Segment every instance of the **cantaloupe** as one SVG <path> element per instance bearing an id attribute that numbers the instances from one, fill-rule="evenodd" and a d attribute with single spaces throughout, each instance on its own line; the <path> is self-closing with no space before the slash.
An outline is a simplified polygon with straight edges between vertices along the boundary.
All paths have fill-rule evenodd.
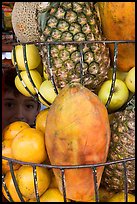
<path id="1" fill-rule="evenodd" d="M 12 12 L 12 23 L 13 29 L 17 38 L 21 43 L 25 43 L 29 42 L 38 41 L 39 39 L 39 33 L 37 27 L 37 21 L 36 10 L 40 2 L 15 2 L 14 5 Z"/>

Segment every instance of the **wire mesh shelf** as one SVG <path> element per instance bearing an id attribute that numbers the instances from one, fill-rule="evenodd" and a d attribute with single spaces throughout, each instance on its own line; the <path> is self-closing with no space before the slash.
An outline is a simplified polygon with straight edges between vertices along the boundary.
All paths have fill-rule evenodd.
<path id="1" fill-rule="evenodd" d="M 20 69 L 19 71 L 18 66 L 16 58 L 15 46 L 21 43 L 14 43 L 13 46 L 13 53 L 14 65 L 16 69 L 18 75 L 24 87 L 35 100 L 39 102 L 39 97 L 38 99 L 39 95 L 45 103 L 46 102 L 50 107 L 51 103 L 48 101 L 47 101 L 39 91 L 36 86 L 30 74 L 30 72 L 27 60 L 26 51 L 26 44 L 35 44 L 37 47 L 38 45 L 45 46 L 47 49 L 47 62 L 48 66 L 47 68 L 50 72 L 49 71 L 50 77 L 50 79 L 53 85 L 55 93 L 58 94 L 58 90 L 55 81 L 55 76 L 54 76 L 52 71 L 51 54 L 51 45 L 67 45 L 69 44 L 74 45 L 78 45 L 80 48 L 80 69 L 81 77 L 80 75 L 81 80 L 81 84 L 83 84 L 83 54 L 82 45 L 85 44 L 103 43 L 104 44 L 114 44 L 114 53 L 113 66 L 112 83 L 109 96 L 107 101 L 105 105 L 107 109 L 109 105 L 114 91 L 116 77 L 117 63 L 118 48 L 118 44 L 132 43 L 136 43 L 135 42 L 134 40 L 121 40 L 113 41 L 99 40 L 97 41 L 83 41 L 77 42 L 79 41 L 61 42 L 36 42 L 22 43 L 23 49 L 24 60 L 25 66 L 28 76 L 29 79 L 37 94 L 37 95 L 32 94 L 31 92 L 24 82 L 20 74 Z"/>
<path id="2" fill-rule="evenodd" d="M 116 78 L 117 63 L 118 49 L 118 44 L 131 43 L 135 43 L 135 41 L 131 40 L 122 40 L 118 41 L 85 41 L 77 42 L 79 41 L 63 42 L 40 42 L 18 43 L 14 43 L 13 46 L 13 51 L 14 65 L 16 69 L 17 73 L 18 76 L 26 90 L 28 91 L 35 100 L 40 102 L 38 98 L 39 95 L 50 107 L 51 103 L 44 98 L 39 92 L 34 83 L 30 74 L 30 73 L 27 60 L 26 51 L 26 44 L 31 44 L 46 46 L 47 52 L 48 67 L 50 75 L 50 79 L 52 83 L 54 86 L 54 90 L 56 94 L 58 94 L 58 90 L 55 81 L 55 76 L 54 76 L 52 71 L 51 54 L 51 45 L 56 45 L 75 44 L 79 46 L 80 48 L 80 53 L 81 61 L 80 59 L 81 80 L 81 84 L 83 83 L 82 79 L 83 73 L 82 67 L 83 61 L 83 56 L 82 45 L 85 44 L 97 43 L 110 44 L 114 44 L 114 53 L 113 66 L 112 83 L 110 92 L 109 97 L 105 105 L 107 109 L 110 103 L 114 90 Z M 124 182 L 123 190 L 124 188 L 125 202 L 127 202 L 128 198 L 127 172 L 127 168 L 126 166 L 127 162 L 136 160 L 135 159 L 135 157 L 126 158 L 115 161 L 96 164 L 80 165 L 61 166 L 57 165 L 41 164 L 26 162 L 24 162 L 2 156 L 2 159 L 7 160 L 9 164 L 12 177 L 15 187 L 21 201 L 21 202 L 25 202 L 23 198 L 19 188 L 17 184 L 16 178 L 13 169 L 13 164 L 16 163 L 23 165 L 29 165 L 33 167 L 34 184 L 36 197 L 37 202 L 40 202 L 40 198 L 38 190 L 37 181 L 37 173 L 36 166 L 42 167 L 50 169 L 59 169 L 61 172 L 62 185 L 62 189 L 64 200 L 65 203 L 66 201 L 66 197 L 65 176 L 65 170 L 68 169 L 90 168 L 92 169 L 92 171 L 94 180 L 95 198 L 96 202 L 99 202 L 99 190 L 97 180 L 97 168 L 101 166 L 104 166 L 121 163 L 123 167 L 124 172 L 123 176 Z M 25 84 L 20 74 L 20 69 L 19 71 L 18 66 L 16 58 L 15 46 L 19 44 L 22 44 L 23 46 L 24 61 L 26 70 L 30 81 L 34 88 L 37 94 L 37 95 L 32 94 L 28 87 Z M 10 194 L 4 181 L 4 175 L 2 175 L 2 180 L 3 186 L 5 190 L 10 201 L 10 202 L 14 202 Z M 134 94 L 132 94 L 129 98 L 127 102 L 132 98 Z M 125 103 L 122 108 L 119 109 L 122 110 L 126 105 Z"/>
<path id="3" fill-rule="evenodd" d="M 127 202 L 128 198 L 127 178 L 127 172 L 126 163 L 130 161 L 134 161 L 135 159 L 134 157 L 126 158 L 119 160 L 109 162 L 94 164 L 75 165 L 69 165 L 65 166 L 61 165 L 41 164 L 29 162 L 24 162 L 9 158 L 8 158 L 4 156 L 1 158 L 4 159 L 8 161 L 9 163 L 11 174 L 15 187 L 21 201 L 24 202 L 25 202 L 20 191 L 18 186 L 13 168 L 13 164 L 16 163 L 23 165 L 29 165 L 33 167 L 33 173 L 35 190 L 36 198 L 37 202 L 40 202 L 39 197 L 37 183 L 37 172 L 36 168 L 37 166 L 46 168 L 51 169 L 58 169 L 61 171 L 62 187 L 63 192 L 64 202 L 66 202 L 66 196 L 65 177 L 65 170 L 68 169 L 77 169 L 90 168 L 92 169 L 94 181 L 95 195 L 96 202 L 99 202 L 99 193 L 97 179 L 97 168 L 101 166 L 105 166 L 114 164 L 118 164 L 118 163 L 123 165 L 124 173 L 123 177 L 124 181 L 124 185 L 123 187 L 125 195 L 125 202 Z M 8 190 L 6 185 L 4 181 L 4 175 L 2 175 L 2 180 L 4 188 L 10 201 L 13 202 L 13 201 Z"/>

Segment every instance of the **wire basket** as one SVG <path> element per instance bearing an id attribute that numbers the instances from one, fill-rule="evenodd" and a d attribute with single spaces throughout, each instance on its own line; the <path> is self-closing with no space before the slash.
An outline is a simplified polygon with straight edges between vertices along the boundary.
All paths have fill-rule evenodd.
<path id="1" fill-rule="evenodd" d="M 31 95 L 36 101 L 40 102 L 38 98 L 39 95 L 50 107 L 51 104 L 40 94 L 33 81 L 31 77 L 28 65 L 26 54 L 26 44 L 32 44 L 46 46 L 47 50 L 47 58 L 48 68 L 50 72 L 50 79 L 52 83 L 54 86 L 54 90 L 57 95 L 58 91 L 56 85 L 54 76 L 52 71 L 51 56 L 50 50 L 51 46 L 52 45 L 56 45 L 75 44 L 79 46 L 86 44 L 97 43 L 114 44 L 114 51 L 113 66 L 112 83 L 109 96 L 107 101 L 105 105 L 107 109 L 111 101 L 111 100 L 114 90 L 116 78 L 117 63 L 118 49 L 118 44 L 131 43 L 135 43 L 135 41 L 131 40 L 126 41 L 122 40 L 118 41 L 105 41 L 101 40 L 103 41 L 83 41 L 79 42 L 74 41 L 68 42 L 40 42 L 20 43 L 14 43 L 13 46 L 13 51 L 14 65 L 16 69 L 17 74 L 22 83 L 25 88 Z M 63 192 L 64 202 L 66 202 L 66 194 L 65 179 L 65 175 L 64 173 L 66 169 L 92 168 L 90 169 L 92 169 L 94 181 L 95 197 L 96 202 L 99 202 L 99 193 L 97 179 L 97 167 L 110 165 L 115 164 L 122 164 L 124 172 L 123 176 L 124 182 L 124 198 L 126 203 L 128 199 L 127 171 L 126 163 L 135 160 L 135 157 L 125 158 L 120 160 L 109 162 L 95 164 L 81 165 L 60 166 L 58 165 L 40 164 L 28 162 L 24 162 L 2 156 L 2 159 L 8 160 L 12 177 L 16 190 L 21 201 L 21 202 L 25 202 L 19 189 L 15 176 L 13 169 L 13 164 L 16 163 L 23 165 L 29 165 L 33 167 L 33 171 L 34 183 L 36 198 L 37 202 L 40 202 L 40 198 L 38 190 L 37 181 L 37 175 L 36 166 L 42 167 L 50 169 L 58 169 L 61 171 L 62 187 Z M 23 81 L 19 71 L 16 59 L 15 46 L 18 44 L 22 44 L 23 46 L 23 51 L 25 67 L 30 81 L 34 88 L 37 94 L 33 95 L 29 89 L 25 84 Z M 4 181 L 4 175 L 2 175 L 2 183 L 5 190 L 10 201 L 10 202 L 14 202 L 10 194 Z M 80 59 L 81 79 L 81 85 L 82 83 L 82 72 L 83 54 L 82 49 L 80 49 L 81 61 Z M 134 94 L 131 94 L 131 95 L 128 100 L 119 110 L 123 110 L 128 102 L 130 101 Z"/>

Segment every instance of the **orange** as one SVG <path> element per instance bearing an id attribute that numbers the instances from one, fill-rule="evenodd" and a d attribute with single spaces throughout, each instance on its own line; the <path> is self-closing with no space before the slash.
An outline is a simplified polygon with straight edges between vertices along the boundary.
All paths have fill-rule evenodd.
<path id="1" fill-rule="evenodd" d="M 64 202 L 64 198 L 62 194 L 60 192 L 58 188 L 49 188 L 40 198 L 40 202 Z M 29 202 L 33 202 L 37 200 L 35 199 L 31 200 L 27 201 Z M 67 202 L 71 202 L 68 198 L 67 201 Z"/>
<path id="2" fill-rule="evenodd" d="M 7 158 L 12 158 L 11 150 L 11 146 L 12 140 L 4 140 L 2 143 L 2 156 L 9 157 Z M 4 173 L 5 174 L 8 170 L 9 172 L 10 168 L 8 160 L 6 160 L 2 159 L 2 173 Z M 19 168 L 20 166 L 21 165 L 17 163 L 13 163 L 13 169 L 15 170 Z"/>
<path id="3" fill-rule="evenodd" d="M 62 194 L 60 192 L 58 188 L 49 188 L 40 198 L 40 202 L 64 202 L 64 198 Z M 71 201 L 67 199 L 67 202 L 69 202 Z"/>
<path id="4" fill-rule="evenodd" d="M 14 158 L 21 161 L 28 162 L 41 163 L 45 161 L 47 157 L 47 154 L 45 146 L 44 137 L 44 133 L 39 130 L 35 129 L 37 128 L 32 128 L 31 127 L 27 128 L 18 133 L 18 135 L 14 138 L 12 142 L 11 149 L 13 157 Z"/>
<path id="5" fill-rule="evenodd" d="M 46 120 L 49 109 L 50 108 L 46 108 L 46 109 L 40 111 L 36 118 L 36 129 L 41 130 L 45 135 L 45 132 Z"/>
<path id="6" fill-rule="evenodd" d="M 30 199 L 34 199 L 36 197 L 35 193 L 34 182 L 33 170 L 32 166 L 24 165 L 20 167 L 17 173 L 17 179 L 20 191 L 21 191 L 22 195 Z M 40 196 L 46 191 L 49 186 L 50 182 L 50 174 L 47 168 L 37 166 L 36 168 L 37 176 L 37 183 L 39 195 Z"/>
<path id="7" fill-rule="evenodd" d="M 16 191 L 12 178 L 10 171 L 8 171 L 5 176 L 4 181 L 12 198 L 14 202 L 21 202 L 17 192 Z M 2 186 L 2 190 L 3 194 L 8 201 L 9 199 L 6 192 L 4 188 L 4 186 Z M 16 178 L 17 172 L 19 170 L 16 170 L 14 172 Z M 29 200 L 27 199 L 23 197 L 25 201 Z"/>
<path id="8" fill-rule="evenodd" d="M 9 139 L 13 139 L 19 132 L 26 128 L 30 127 L 29 124 L 25 123 L 27 122 L 20 121 L 16 121 L 10 124 L 4 128 L 2 134 L 3 140 Z"/>

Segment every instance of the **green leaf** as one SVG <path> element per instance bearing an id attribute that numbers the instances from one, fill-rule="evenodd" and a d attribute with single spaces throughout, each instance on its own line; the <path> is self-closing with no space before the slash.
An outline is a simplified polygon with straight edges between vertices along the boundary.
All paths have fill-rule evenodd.
<path id="1" fill-rule="evenodd" d="M 46 26 L 47 18 L 47 12 L 42 12 L 44 13 L 39 13 L 38 17 L 38 21 L 39 25 L 41 31 L 44 32 Z"/>

